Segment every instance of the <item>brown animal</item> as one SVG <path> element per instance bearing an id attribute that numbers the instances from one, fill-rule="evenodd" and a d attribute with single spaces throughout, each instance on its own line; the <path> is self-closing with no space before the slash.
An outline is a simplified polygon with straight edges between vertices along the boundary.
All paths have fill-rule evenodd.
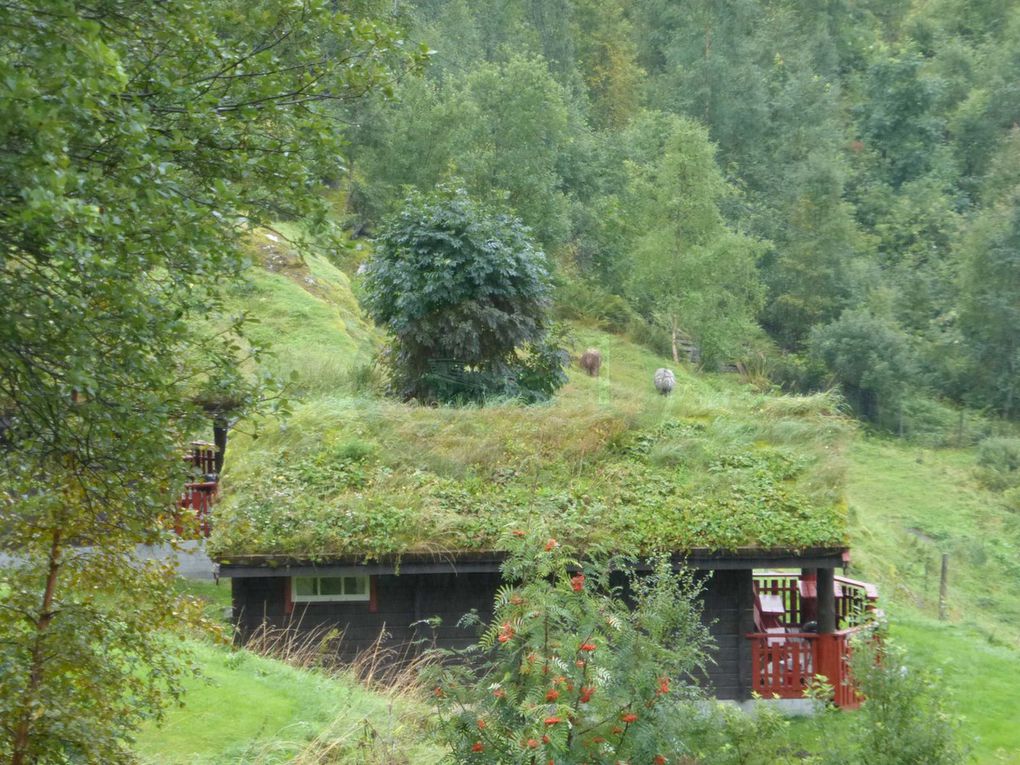
<path id="1" fill-rule="evenodd" d="M 585 370 L 589 376 L 598 377 L 602 361 L 602 357 L 600 351 L 594 348 L 588 348 L 580 357 L 579 361 L 581 368 Z"/>

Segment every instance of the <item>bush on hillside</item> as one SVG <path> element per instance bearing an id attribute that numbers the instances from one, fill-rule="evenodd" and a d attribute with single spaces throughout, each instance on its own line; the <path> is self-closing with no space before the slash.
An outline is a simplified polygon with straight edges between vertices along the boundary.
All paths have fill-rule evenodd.
<path id="1" fill-rule="evenodd" d="M 852 658 L 853 674 L 865 699 L 859 711 L 850 719 L 849 741 L 826 754 L 825 765 L 922 765 L 959 765 L 965 758 L 958 738 L 959 720 L 949 713 L 945 701 L 945 685 L 935 673 L 909 662 L 904 651 L 897 645 L 887 639 L 879 647 L 863 642 L 856 644 Z"/>
<path id="2" fill-rule="evenodd" d="M 863 310 L 848 310 L 830 324 L 814 328 L 810 335 L 809 348 L 811 355 L 825 364 L 835 382 L 840 384 L 848 400 L 860 416 L 879 424 L 890 425 L 896 420 L 913 366 L 912 354 L 905 334 L 891 323 Z"/>
<path id="3" fill-rule="evenodd" d="M 391 345 L 385 357 L 394 390 L 400 397 L 429 403 L 479 401 L 493 397 L 518 397 L 531 401 L 547 398 L 567 380 L 563 370 L 569 358 L 550 338 L 547 314 L 551 297 L 545 254 L 532 243 L 528 230 L 518 219 L 475 202 L 461 189 L 441 187 L 431 194 L 412 193 L 401 211 L 386 222 L 365 275 L 363 303 L 371 317 L 391 333 Z"/>
<path id="4" fill-rule="evenodd" d="M 562 319 L 580 321 L 610 332 L 620 334 L 626 331 L 631 322 L 640 320 L 640 316 L 636 313 L 625 298 L 611 293 L 599 285 L 587 279 L 563 279 L 556 287 L 556 316 Z"/>
<path id="5" fill-rule="evenodd" d="M 1020 438 L 999 437 L 985 438 L 979 445 L 977 459 L 979 467 L 979 477 L 983 484 L 994 490 L 1003 490 L 1020 483 Z"/>

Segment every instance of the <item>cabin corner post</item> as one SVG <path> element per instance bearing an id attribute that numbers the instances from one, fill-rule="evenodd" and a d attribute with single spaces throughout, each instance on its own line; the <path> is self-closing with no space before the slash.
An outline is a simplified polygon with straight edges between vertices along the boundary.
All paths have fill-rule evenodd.
<path id="1" fill-rule="evenodd" d="M 835 584 L 833 568 L 818 568 L 817 573 L 817 610 L 818 632 L 822 634 L 830 634 L 835 632 L 837 628 L 836 619 L 836 609 L 834 591 Z"/>
<path id="2" fill-rule="evenodd" d="M 224 459 L 227 443 L 227 435 L 229 424 L 226 418 L 220 417 L 216 417 L 213 422 L 215 451 L 214 460 L 214 465 L 217 476 L 222 473 Z"/>
<path id="3" fill-rule="evenodd" d="M 754 585 L 753 570 L 747 569 L 741 579 L 738 602 L 739 620 L 738 635 L 745 636 L 755 632 L 754 615 Z M 742 638 L 737 641 L 739 682 L 739 695 L 742 700 L 751 699 L 754 689 L 754 669 L 753 646 L 750 640 Z"/>

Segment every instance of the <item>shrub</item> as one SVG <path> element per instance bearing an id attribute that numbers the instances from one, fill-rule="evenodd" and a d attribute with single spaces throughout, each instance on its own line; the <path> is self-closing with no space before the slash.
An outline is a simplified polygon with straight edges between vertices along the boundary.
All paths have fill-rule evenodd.
<path id="1" fill-rule="evenodd" d="M 826 762 L 832 765 L 849 765 L 859 763 L 874 765 L 955 765 L 964 761 L 964 755 L 957 739 L 958 721 L 947 710 L 944 700 L 944 685 L 935 674 L 908 662 L 902 649 L 887 639 L 878 647 L 863 642 L 856 645 L 852 660 L 853 673 L 865 700 L 850 724 L 847 746 L 835 748 L 828 753 Z"/>
<path id="2" fill-rule="evenodd" d="M 1003 490 L 1020 483 L 1020 438 L 1000 437 L 985 438 L 979 445 L 977 460 L 979 467 L 979 476 L 983 484 L 994 490 Z"/>
<path id="3" fill-rule="evenodd" d="M 702 715 L 691 702 L 700 695 L 690 676 L 704 664 L 710 637 L 700 618 L 697 590 L 690 573 L 675 574 L 665 559 L 648 576 L 611 575 L 612 561 L 579 561 L 555 540 L 536 535 L 514 537 L 508 545 L 513 551 L 503 571 L 508 582 L 496 595 L 493 621 L 486 626 L 477 644 L 464 653 L 442 652 L 445 661 L 433 677 L 437 735 L 456 763 L 612 763 L 619 762 L 664 763 L 693 754 L 688 735 Z"/>
<path id="4" fill-rule="evenodd" d="M 585 279 L 564 279 L 556 287 L 556 314 L 559 318 L 581 321 L 607 331 L 619 334 L 626 331 L 630 323 L 641 319 L 625 298 L 611 293 L 599 285 Z"/>
<path id="5" fill-rule="evenodd" d="M 472 201 L 463 190 L 441 187 L 431 194 L 412 193 L 401 212 L 387 221 L 365 276 L 363 301 L 370 316 L 392 334 L 390 351 L 385 357 L 396 393 L 405 399 L 438 402 L 478 401 L 495 396 L 520 396 L 530 401 L 548 397 L 567 380 L 563 369 L 569 358 L 550 343 L 546 313 L 549 303 L 549 283 L 545 255 L 532 244 L 527 228 L 517 219 Z"/>
<path id="6" fill-rule="evenodd" d="M 905 334 L 890 323 L 863 310 L 847 310 L 833 323 L 813 328 L 808 346 L 812 355 L 824 363 L 860 416 L 875 422 L 890 424 L 901 402 L 913 364 L 912 355 Z"/>

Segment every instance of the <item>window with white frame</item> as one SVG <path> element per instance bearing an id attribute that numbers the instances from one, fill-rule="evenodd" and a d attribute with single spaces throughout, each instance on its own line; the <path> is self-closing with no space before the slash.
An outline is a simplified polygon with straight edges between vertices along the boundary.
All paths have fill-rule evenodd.
<path id="1" fill-rule="evenodd" d="M 293 602 L 326 602 L 349 601 L 370 601 L 370 584 L 368 576 L 356 576 L 346 575 L 340 576 L 306 577 L 293 577 L 291 581 Z"/>

